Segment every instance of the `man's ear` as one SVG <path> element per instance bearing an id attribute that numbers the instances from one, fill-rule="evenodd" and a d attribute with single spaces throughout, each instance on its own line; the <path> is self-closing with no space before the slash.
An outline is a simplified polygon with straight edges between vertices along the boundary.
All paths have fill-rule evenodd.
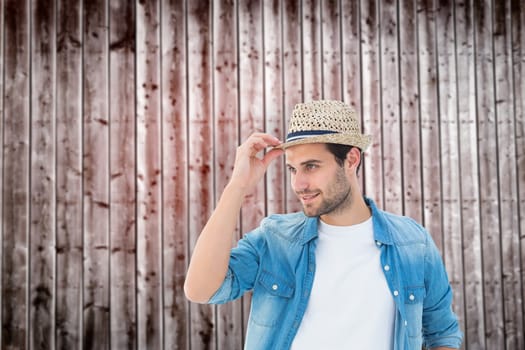
<path id="1" fill-rule="evenodd" d="M 361 161 L 361 153 L 359 149 L 355 147 L 352 147 L 346 156 L 346 159 L 348 163 L 349 170 L 351 170 L 356 173 L 357 173 L 357 169 Z"/>

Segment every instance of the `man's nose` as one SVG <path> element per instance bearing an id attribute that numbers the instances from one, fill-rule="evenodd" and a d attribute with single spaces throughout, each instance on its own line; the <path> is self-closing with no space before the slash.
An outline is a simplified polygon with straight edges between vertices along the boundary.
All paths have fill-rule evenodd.
<path id="1" fill-rule="evenodd" d="M 302 192 L 308 189 L 308 180 L 306 176 L 300 172 L 298 171 L 292 178 L 292 185 L 293 189 L 297 192 Z"/>

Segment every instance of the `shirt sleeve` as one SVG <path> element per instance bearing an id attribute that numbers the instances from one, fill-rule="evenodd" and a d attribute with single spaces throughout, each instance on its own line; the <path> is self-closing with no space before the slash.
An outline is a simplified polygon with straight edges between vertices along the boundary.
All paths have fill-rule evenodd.
<path id="1" fill-rule="evenodd" d="M 237 246 L 231 250 L 228 271 L 222 284 L 207 303 L 212 304 L 222 304 L 236 299 L 240 297 L 247 291 L 252 289 L 257 277 L 259 269 L 259 250 L 260 248 L 258 243 L 260 234 L 258 231 L 253 231 L 239 241 Z"/>
<path id="2" fill-rule="evenodd" d="M 463 335 L 460 329 L 457 317 L 452 310 L 452 290 L 448 278 L 447 273 L 438 249 L 429 234 L 428 236 L 428 247 L 425 259 L 425 285 L 427 293 L 423 307 L 423 338 L 425 347 L 430 349 L 440 346 L 454 348 L 458 348 L 461 346 Z"/>

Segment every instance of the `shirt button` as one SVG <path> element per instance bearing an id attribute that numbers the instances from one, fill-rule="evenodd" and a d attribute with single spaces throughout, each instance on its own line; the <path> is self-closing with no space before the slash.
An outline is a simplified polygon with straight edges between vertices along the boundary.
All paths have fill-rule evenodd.
<path id="1" fill-rule="evenodd" d="M 278 285 L 277 284 L 273 284 L 272 286 L 272 290 L 274 290 L 274 291 L 278 289 Z"/>
<path id="2" fill-rule="evenodd" d="M 408 324 L 406 320 L 404 322 L 405 327 L 406 326 L 408 325 Z"/>
<path id="3" fill-rule="evenodd" d="M 416 297 L 412 294 L 410 294 L 409 298 L 412 302 L 415 298 Z"/>
<path id="4" fill-rule="evenodd" d="M 390 270 L 390 266 L 389 265 L 385 265 L 384 268 L 385 271 L 389 271 Z"/>
<path id="5" fill-rule="evenodd" d="M 376 241 L 376 245 L 379 247 L 383 244 L 379 241 Z"/>
<path id="6" fill-rule="evenodd" d="M 399 294 L 400 293 L 396 290 L 393 292 L 394 296 L 398 296 Z"/>

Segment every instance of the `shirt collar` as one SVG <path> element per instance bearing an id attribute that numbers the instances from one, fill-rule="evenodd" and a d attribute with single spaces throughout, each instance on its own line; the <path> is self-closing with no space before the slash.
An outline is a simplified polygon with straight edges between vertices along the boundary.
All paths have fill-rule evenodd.
<path id="1" fill-rule="evenodd" d="M 392 235 L 390 231 L 390 226 L 388 225 L 383 212 L 377 208 L 373 200 L 367 197 L 364 197 L 365 202 L 370 209 L 371 209 L 373 222 L 374 234 L 374 239 L 378 242 L 383 244 L 392 245 L 393 243 Z"/>
<path id="2" fill-rule="evenodd" d="M 389 229 L 389 226 L 385 220 L 383 212 L 378 209 L 375 204 L 373 200 L 365 196 L 364 199 L 367 206 L 371 209 L 374 231 L 374 239 L 379 242 L 389 245 L 393 244 L 392 235 Z M 303 233 L 301 244 L 303 245 L 314 239 L 318 237 L 318 217 L 307 217 Z"/>

